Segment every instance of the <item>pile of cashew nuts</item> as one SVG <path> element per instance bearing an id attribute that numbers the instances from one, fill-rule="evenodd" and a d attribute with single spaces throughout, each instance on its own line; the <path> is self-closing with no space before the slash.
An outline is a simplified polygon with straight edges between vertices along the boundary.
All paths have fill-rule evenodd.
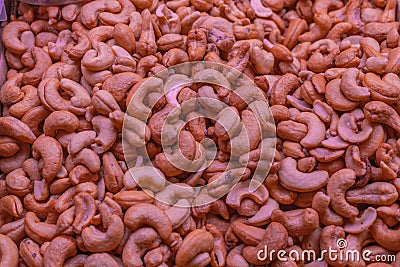
<path id="1" fill-rule="evenodd" d="M 0 267 L 28 266 L 33 267 L 205 266 L 222 267 L 270 266 L 339 267 L 351 266 L 400 267 L 400 38 L 400 7 L 396 0 L 120 0 L 86 0 L 78 3 L 58 6 L 36 6 L 19 3 L 17 12 L 3 29 L 2 40 L 8 65 L 7 79 L 0 91 Z M 137 184 L 157 192 L 166 186 L 154 176 L 162 176 L 171 183 L 183 185 L 181 191 L 165 190 L 164 198 L 183 205 L 187 201 L 201 201 L 201 196 L 192 187 L 206 185 L 223 175 L 230 157 L 239 158 L 242 141 L 228 138 L 225 130 L 209 119 L 199 118 L 190 121 L 179 134 L 180 140 L 177 146 L 190 161 L 199 158 L 198 145 L 204 138 L 211 138 L 217 145 L 216 157 L 205 170 L 192 174 L 170 164 L 161 146 L 160 126 L 181 102 L 206 96 L 224 103 L 243 120 L 250 142 L 250 158 L 238 183 L 224 197 L 206 204 L 187 208 L 166 204 L 153 198 L 152 194 Z M 269 143 L 253 128 L 255 115 L 238 95 L 222 86 L 202 84 L 187 86 L 162 97 L 156 92 L 139 95 L 140 100 L 155 104 L 147 123 L 131 117 L 127 129 L 123 127 L 126 112 L 139 88 L 154 75 L 180 63 L 202 61 L 223 64 L 246 75 L 258 86 L 259 93 L 267 99 L 276 129 L 276 148 L 273 153 L 271 167 L 262 184 L 255 191 L 249 190 L 250 180 L 256 166 L 262 163 L 261 147 Z M 274 258 L 259 259 L 259 252 L 266 246 L 271 250 L 301 251 L 343 250 L 372 251 L 371 260 L 377 255 L 396 255 L 396 260 L 376 263 L 363 260 L 333 260 L 325 254 L 323 260 L 310 261 L 285 257 L 285 261 Z M 132 177 L 122 141 L 123 130 L 129 131 L 129 142 L 145 149 L 157 170 L 141 166 L 141 158 L 134 153 L 129 155 L 138 171 Z M 239 90 L 252 101 L 257 100 L 245 85 Z M 339 247 L 338 240 L 346 240 L 347 247 Z M 218 117 L 230 120 L 226 113 L 220 112 Z M 218 106 L 210 105 L 208 110 L 218 110 Z"/>

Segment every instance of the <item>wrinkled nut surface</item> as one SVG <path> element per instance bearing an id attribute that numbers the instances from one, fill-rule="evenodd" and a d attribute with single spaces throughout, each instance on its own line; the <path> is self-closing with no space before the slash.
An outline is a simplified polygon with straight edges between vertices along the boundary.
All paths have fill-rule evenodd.
<path id="1" fill-rule="evenodd" d="M 89 0 L 49 6 L 18 3 L 9 22 L 4 25 L 2 37 L 8 69 L 0 93 L 0 267 L 30 266 L 34 267 L 203 266 L 221 267 L 270 266 L 349 266 L 400 267 L 400 68 L 399 1 L 393 0 L 287 0 L 165 0 Z M 311 249 L 316 253 L 334 248 L 348 254 L 370 252 L 373 259 L 379 256 L 397 256 L 380 262 L 333 259 L 325 254 L 322 261 L 292 259 L 288 256 Z M 267 257 L 272 250 L 287 252 L 284 256 Z"/>

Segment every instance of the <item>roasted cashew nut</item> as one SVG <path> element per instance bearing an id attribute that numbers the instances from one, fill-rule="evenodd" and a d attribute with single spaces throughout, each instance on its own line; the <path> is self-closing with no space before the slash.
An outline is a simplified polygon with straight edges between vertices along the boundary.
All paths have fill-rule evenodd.
<path id="1" fill-rule="evenodd" d="M 308 173 L 302 173 L 296 169 L 297 163 L 295 159 L 289 157 L 281 160 L 281 166 L 279 172 L 279 182 L 286 188 L 298 192 L 308 192 L 316 190 L 324 186 L 328 181 L 329 176 L 327 171 L 316 171 Z"/>
<path id="2" fill-rule="evenodd" d="M 356 175 L 354 171 L 350 169 L 343 169 L 336 172 L 332 175 L 328 181 L 327 188 L 327 194 L 330 198 L 331 202 L 331 205 L 335 212 L 342 216 L 346 218 L 354 219 L 359 213 L 358 209 L 352 206 L 347 202 L 345 197 L 346 191 L 354 185 L 356 179 Z"/>
<path id="3" fill-rule="evenodd" d="M 82 240 L 86 248 L 91 252 L 103 252 L 110 251 L 116 248 L 122 240 L 124 232 L 124 226 L 122 220 L 119 216 L 113 214 L 111 216 L 107 231 L 104 233 L 98 230 L 94 226 L 90 226 L 82 230 Z"/>
<path id="4" fill-rule="evenodd" d="M 147 225 L 153 227 L 157 232 L 163 240 L 168 240 L 168 239 L 172 232 L 172 226 L 171 222 L 165 213 L 154 205 L 143 203 L 137 204 L 131 207 L 126 211 L 124 219 L 124 224 L 133 231 L 134 231 L 143 226 L 143 225 Z"/>
<path id="5" fill-rule="evenodd" d="M 17 267 L 18 265 L 18 257 L 19 259 L 18 252 L 18 248 L 14 242 L 7 236 L 2 234 L 0 234 L 0 252 L 1 250 L 0 266 L 5 267 Z"/>

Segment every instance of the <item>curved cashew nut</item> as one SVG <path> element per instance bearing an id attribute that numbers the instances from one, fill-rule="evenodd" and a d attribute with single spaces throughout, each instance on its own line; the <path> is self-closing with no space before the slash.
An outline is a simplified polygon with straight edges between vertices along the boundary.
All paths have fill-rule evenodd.
<path id="1" fill-rule="evenodd" d="M 374 100 L 382 101 L 388 104 L 392 104 L 397 102 L 399 100 L 400 94 L 400 90 L 395 84 L 388 81 L 385 80 L 387 79 L 382 79 L 378 76 L 377 75 L 372 73 L 373 72 L 368 72 L 368 73 L 364 75 L 364 82 L 366 86 L 370 89 L 371 97 Z"/>
<path id="2" fill-rule="evenodd" d="M 289 157 L 281 160 L 281 166 L 279 172 L 279 180 L 282 185 L 288 189 L 298 192 L 308 192 L 316 190 L 320 188 L 326 184 L 328 180 L 329 176 L 328 172 L 324 171 L 316 171 L 308 173 L 302 173 L 296 169 L 297 163 L 295 159 Z"/>
<path id="3" fill-rule="evenodd" d="M 338 133 L 341 138 L 346 141 L 352 143 L 360 143 L 365 141 L 368 139 L 372 132 L 372 127 L 368 120 L 364 120 L 361 125 L 361 131 L 360 131 L 356 133 L 353 129 L 358 126 L 352 126 L 356 123 L 355 120 L 356 120 L 353 114 L 351 113 L 344 113 L 340 118 L 338 124 Z"/>
<path id="4" fill-rule="evenodd" d="M 190 209 L 188 208 L 190 205 L 189 201 L 185 199 L 180 199 L 176 204 L 176 206 L 173 206 L 164 211 L 170 220 L 172 224 L 172 229 L 175 229 L 179 227 L 189 218 L 190 214 Z"/>
<path id="5" fill-rule="evenodd" d="M 152 228 L 147 227 L 143 227 L 131 233 L 124 247 L 122 254 L 122 261 L 125 266 L 130 267 L 138 267 L 143 266 L 142 256 L 149 250 L 155 248 L 160 245 L 161 241 L 156 231 Z"/>
<path id="6" fill-rule="evenodd" d="M 77 253 L 76 242 L 74 238 L 69 236 L 59 236 L 54 238 L 47 247 L 44 253 L 43 261 L 44 267 L 60 267 L 64 266 L 65 260 L 70 257 L 75 255 Z"/>
<path id="7" fill-rule="evenodd" d="M 102 89 L 108 91 L 114 97 L 117 102 L 122 102 L 125 97 L 127 91 L 132 88 L 132 86 L 138 83 L 138 82 L 143 79 L 138 75 L 134 73 L 128 72 L 122 72 L 124 73 L 119 73 L 112 76 L 106 80 L 105 80 L 103 84 Z"/>
<path id="8" fill-rule="evenodd" d="M 271 217 L 273 211 L 277 209 L 279 209 L 279 203 L 272 198 L 269 198 L 267 202 L 262 206 L 260 208 L 254 216 L 249 218 L 248 220 L 249 224 L 257 226 L 260 225 L 265 225 Z"/>
<path id="9" fill-rule="evenodd" d="M 251 192 L 249 188 L 250 184 L 250 180 L 240 182 L 233 187 L 228 194 L 226 198 L 226 204 L 234 208 L 239 208 L 243 199 L 245 198 L 249 198 L 256 202 L 258 204 L 262 205 L 266 203 L 269 197 L 269 193 L 267 189 L 266 189 L 264 185 L 260 185 L 255 191 Z"/>
<path id="10" fill-rule="evenodd" d="M 150 204 L 145 203 L 141 203 L 131 207 L 127 210 L 125 214 L 124 221 L 125 225 L 133 231 L 143 226 L 144 225 L 148 225 L 154 228 L 163 240 L 168 240 L 168 239 L 172 232 L 172 226 L 171 222 L 166 214 L 161 210 L 155 206 Z"/>
<path id="11" fill-rule="evenodd" d="M 95 202 L 94 199 L 89 193 L 85 192 L 81 192 L 77 194 L 76 194 L 73 199 L 74 200 L 75 216 L 73 223 L 72 221 L 72 226 L 75 233 L 80 234 L 83 228 L 87 227 L 90 223 L 92 219 L 96 212 Z"/>
<path id="12" fill-rule="evenodd" d="M 367 103 L 364 107 L 364 113 L 366 118 L 371 122 L 375 122 L 385 124 L 392 128 L 398 133 L 400 133 L 400 117 L 398 113 L 390 106 L 387 104 L 380 101 L 372 101 Z"/>
<path id="13" fill-rule="evenodd" d="M 124 225 L 121 218 L 118 216 L 113 214 L 110 220 L 107 231 L 104 233 L 100 231 L 93 226 L 88 227 L 83 229 L 82 234 L 82 240 L 86 248 L 91 252 L 101 252 L 110 251 L 116 248 L 120 243 L 123 237 L 124 233 Z"/>
<path id="14" fill-rule="evenodd" d="M 32 131 L 26 124 L 19 120 L 15 118 L 10 116 L 11 117 L 0 117 L 0 135 L 3 135 L 12 137 L 20 141 L 25 143 L 32 144 L 36 139 L 36 137 Z"/>
<path id="15" fill-rule="evenodd" d="M 85 113 L 86 109 L 91 103 L 90 95 L 85 88 L 78 83 L 74 81 L 69 79 L 63 78 L 59 81 L 55 78 L 46 78 L 48 79 L 43 79 L 38 88 L 38 93 L 41 100 L 44 105 L 51 111 L 66 110 L 76 114 L 81 115 Z M 68 100 L 65 99 L 58 93 L 59 87 L 63 90 L 73 96 Z"/>
<path id="16" fill-rule="evenodd" d="M 43 76 L 42 81 L 47 78 L 56 78 L 59 80 L 63 79 L 61 78 L 66 78 L 74 81 L 79 82 L 81 78 L 81 72 L 79 66 L 75 64 L 73 65 L 62 62 L 57 62 L 50 66 Z"/>
<path id="17" fill-rule="evenodd" d="M 106 152 L 113 145 L 117 138 L 117 130 L 110 119 L 104 116 L 98 115 L 100 116 L 95 116 L 92 120 L 93 129 L 97 132 L 97 136 L 95 139 L 94 144 L 91 145 L 92 150 L 99 154 Z"/>
<path id="18" fill-rule="evenodd" d="M 142 166 L 140 167 L 134 167 L 129 169 L 129 171 L 136 182 L 139 185 L 144 189 L 148 189 L 152 191 L 153 192 L 157 192 L 161 191 L 164 187 L 166 182 L 164 174 L 158 169 L 150 166 Z"/>
<path id="19" fill-rule="evenodd" d="M 32 153 L 35 159 L 43 158 L 44 162 L 44 166 L 41 174 L 48 183 L 52 181 L 56 176 L 61 169 L 62 165 L 63 157 L 63 153 L 62 148 L 59 142 L 55 139 L 51 137 L 47 136 L 41 136 L 33 143 L 32 148 Z"/>
<path id="20" fill-rule="evenodd" d="M 112 11 L 113 12 L 101 12 L 98 16 L 99 20 L 104 24 L 109 25 L 114 25 L 118 23 L 125 24 L 129 23 L 129 16 L 131 13 L 136 11 L 135 5 L 134 5 L 132 1 L 128 0 L 118 0 L 121 6 L 121 11 L 117 13 Z"/>
<path id="21" fill-rule="evenodd" d="M 96 132 L 91 130 L 87 130 L 78 133 L 72 138 L 68 145 L 68 152 L 71 156 L 76 154 L 84 148 L 93 143 L 94 143 L 96 135 Z"/>
<path id="22" fill-rule="evenodd" d="M 86 26 L 87 28 L 91 29 L 97 26 L 99 13 L 102 12 L 107 11 L 115 13 L 121 11 L 121 5 L 118 1 L 112 0 L 100 0 L 98 1 L 90 2 L 84 5 L 81 10 L 81 20 L 82 24 Z"/>
<path id="23" fill-rule="evenodd" d="M 326 94 L 325 92 L 326 101 L 331 107 L 338 111 L 348 111 L 352 110 L 358 106 L 358 102 L 354 102 L 348 99 L 342 92 L 340 88 L 341 80 L 342 79 L 335 79 L 331 81 L 326 85 Z"/>
<path id="24" fill-rule="evenodd" d="M 156 199 L 165 203 L 176 203 L 178 200 L 183 199 L 190 199 L 194 198 L 195 193 L 193 188 L 185 184 L 181 184 L 177 183 L 179 184 L 171 184 L 167 186 L 161 191 L 156 194 Z"/>
<path id="25" fill-rule="evenodd" d="M 6 25 L 6 26 L 3 31 L 2 36 L 4 46 L 13 53 L 18 54 L 22 54 L 27 51 L 27 47 L 19 38 L 20 34 L 21 34 L 25 31 L 29 31 L 31 26 L 27 23 L 22 21 L 13 21 Z"/>
<path id="26" fill-rule="evenodd" d="M 300 87 L 300 82 L 296 75 L 290 73 L 286 73 L 277 80 L 271 90 L 270 95 L 271 93 L 271 97 L 270 99 L 271 105 L 286 105 L 286 97 L 289 93 L 294 91 L 295 90 L 299 87 Z"/>
<path id="27" fill-rule="evenodd" d="M 55 137 L 58 130 L 62 130 L 68 132 L 74 132 L 79 126 L 79 121 L 76 115 L 75 115 L 68 111 L 63 110 L 61 111 L 56 111 L 51 113 L 45 120 L 43 128 L 44 132 L 45 135 L 48 136 Z"/>
<path id="28" fill-rule="evenodd" d="M 67 170 L 72 170 L 74 166 L 81 164 L 86 166 L 91 172 L 95 173 L 99 171 L 100 169 L 100 165 L 101 165 L 99 156 L 92 150 L 87 148 L 83 148 L 82 150 L 73 156 L 69 155 L 66 160 L 66 166 Z"/>
<path id="29" fill-rule="evenodd" d="M 319 218 L 318 214 L 315 210 L 310 208 L 305 208 L 307 209 L 302 209 L 292 210 L 284 212 L 278 209 L 273 211 L 270 219 L 274 222 L 278 222 L 282 224 L 288 231 L 289 235 L 294 236 L 304 236 L 310 234 L 319 227 Z"/>
<path id="30" fill-rule="evenodd" d="M 151 136 L 151 132 L 149 128 L 146 124 L 146 123 L 134 117 L 127 115 L 126 114 L 124 118 L 123 129 L 123 135 L 127 142 L 131 145 L 135 147 L 143 147 L 150 138 Z"/>
<path id="31" fill-rule="evenodd" d="M 17 73 L 3 84 L 0 91 L 0 100 L 2 104 L 6 105 L 10 105 L 14 104 L 18 102 L 23 98 L 24 94 L 21 92 L 20 87 L 21 86 L 23 73 Z"/>
<path id="32" fill-rule="evenodd" d="M 78 60 L 82 58 L 85 54 L 91 47 L 91 43 L 86 33 L 82 31 L 77 31 L 72 33 L 71 37 L 78 42 L 77 43 L 76 45 L 66 50 L 70 58 L 74 60 Z"/>
<path id="33" fill-rule="evenodd" d="M 344 221 L 342 217 L 334 212 L 329 206 L 331 200 L 329 196 L 322 192 L 317 192 L 314 196 L 312 203 L 312 208 L 318 212 L 321 222 L 326 225 L 342 225 Z"/>
<path id="34" fill-rule="evenodd" d="M 363 87 L 358 85 L 358 77 L 360 76 L 360 72 L 358 69 L 354 68 L 350 68 L 343 73 L 341 82 L 340 87 L 343 94 L 349 99 L 353 101 L 361 101 L 367 99 L 370 95 L 369 89 L 367 87 Z"/>
<path id="35" fill-rule="evenodd" d="M 262 1 L 258 0 L 251 0 L 250 3 L 251 7 L 253 8 L 255 13 L 258 17 L 265 18 L 269 18 L 273 13 L 271 9 L 267 7 L 265 7 L 262 3 Z"/>
<path id="36" fill-rule="evenodd" d="M 92 86 L 94 86 L 99 83 L 103 83 L 106 80 L 112 76 L 112 72 L 108 70 L 99 71 L 97 72 L 88 70 L 88 69 L 83 66 L 81 66 L 82 75 L 87 82 L 88 83 Z"/>
<path id="37" fill-rule="evenodd" d="M 153 77 L 153 78 L 143 82 L 143 84 L 134 92 L 132 97 L 128 105 L 127 111 L 129 115 L 134 117 L 142 121 L 146 121 L 149 116 L 151 112 L 150 108 L 143 104 L 144 99 L 149 93 L 154 92 L 162 93 L 162 88 L 163 82 L 161 79 Z"/>
<path id="38" fill-rule="evenodd" d="M 313 113 L 309 112 L 301 112 L 303 113 L 299 113 L 296 117 L 296 121 L 302 123 L 306 124 L 308 128 L 308 132 L 306 136 L 301 139 L 300 144 L 302 145 L 306 148 L 312 148 L 317 146 L 324 140 L 325 136 L 325 131 L 326 131 L 324 123 L 320 120 L 318 116 Z"/>
<path id="39" fill-rule="evenodd" d="M 57 235 L 57 226 L 54 224 L 50 224 L 43 222 L 41 222 L 34 212 L 29 211 L 25 215 L 25 220 L 24 224 L 26 233 L 30 238 L 39 243 L 42 244 L 45 242 L 53 240 L 56 235 Z"/>
<path id="40" fill-rule="evenodd" d="M 21 241 L 20 246 L 20 255 L 21 257 L 27 265 L 34 267 L 39 267 L 43 266 L 43 258 L 41 254 L 40 253 L 40 247 L 36 242 L 29 238 L 26 238 Z"/>
<path id="41" fill-rule="evenodd" d="M 2 234 L 0 234 L 0 249 L 1 255 L 0 262 L 0 266 L 5 267 L 17 267 L 18 265 L 18 257 L 19 259 L 18 252 L 18 248 L 14 242 L 7 236 Z"/>
<path id="42" fill-rule="evenodd" d="M 358 214 L 359 212 L 357 208 L 347 203 L 345 196 L 346 191 L 350 188 L 355 184 L 356 176 L 355 172 L 350 169 L 343 169 L 334 173 L 330 178 L 327 185 L 327 193 L 331 201 L 331 205 L 335 212 L 342 216 L 346 218 L 354 219 Z"/>
<path id="43" fill-rule="evenodd" d="M 98 42 L 96 45 L 95 49 L 90 50 L 86 52 L 82 59 L 81 64 L 89 70 L 92 71 L 101 71 L 106 69 L 110 67 L 113 63 L 115 58 L 114 54 L 111 49 L 111 47 L 106 44 L 102 42 Z"/>
<path id="44" fill-rule="evenodd" d="M 400 244 L 398 241 L 400 237 L 400 229 L 394 230 L 389 228 L 384 222 L 381 218 L 377 218 L 375 222 L 369 229 L 370 232 L 372 236 L 378 244 L 387 249 L 395 251 L 399 251 L 400 249 Z"/>
<path id="45" fill-rule="evenodd" d="M 25 85 L 27 86 L 22 87 L 20 91 L 24 93 L 24 96 L 22 100 L 15 104 L 10 107 L 9 112 L 11 115 L 17 118 L 20 118 L 31 109 L 41 105 L 41 103 L 37 93 L 37 89 L 34 87 L 30 85 Z"/>
<path id="46" fill-rule="evenodd" d="M 184 239 L 181 246 L 178 251 L 176 255 L 176 262 L 177 266 L 190 266 L 188 265 L 194 266 L 191 263 L 200 255 L 205 252 L 210 253 L 214 246 L 214 239 L 212 235 L 208 232 L 200 229 L 196 229 L 188 234 Z M 196 266 L 206 266 L 211 260 L 209 255 L 203 259 L 202 264 Z"/>
<path id="47" fill-rule="evenodd" d="M 41 80 L 43 75 L 52 64 L 52 61 L 50 57 L 47 52 L 46 52 L 42 49 L 37 47 L 33 47 L 32 49 L 32 53 L 33 57 L 35 60 L 35 65 L 33 69 L 29 71 L 24 73 L 22 77 L 22 83 L 25 84 L 29 84 L 34 86 L 38 86 Z"/>
<path id="48" fill-rule="evenodd" d="M 265 230 L 258 227 L 248 225 L 241 222 L 237 220 L 238 221 L 234 221 L 231 225 L 233 231 L 244 243 L 248 245 L 257 246 L 262 240 L 265 233 Z"/>

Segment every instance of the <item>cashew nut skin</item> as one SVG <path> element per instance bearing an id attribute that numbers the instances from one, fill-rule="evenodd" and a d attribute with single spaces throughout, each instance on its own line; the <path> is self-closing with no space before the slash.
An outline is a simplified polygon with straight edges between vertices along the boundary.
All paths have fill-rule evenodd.
<path id="1" fill-rule="evenodd" d="M 327 189 L 327 194 L 331 200 L 331 205 L 334 211 L 343 217 L 353 219 L 357 216 L 359 212 L 357 208 L 352 206 L 348 204 L 345 197 L 346 191 L 354 185 L 356 179 L 356 175 L 354 171 L 350 169 L 341 169 L 333 174 L 328 180 Z"/>
<path id="2" fill-rule="evenodd" d="M 76 246 L 76 242 L 74 238 L 69 236 L 58 236 L 52 240 L 46 249 L 44 255 L 43 262 L 45 267 L 62 267 L 66 259 L 70 257 L 75 255 L 77 252 Z"/>
<path id="3" fill-rule="evenodd" d="M 176 262 L 177 266 L 187 266 L 198 255 L 205 252 L 211 252 L 213 248 L 214 244 L 214 239 L 212 235 L 208 232 L 204 230 L 200 229 L 196 229 L 188 234 L 184 239 L 181 246 L 178 251 L 176 255 Z M 209 262 L 205 261 L 208 263 L 200 265 L 205 267 Z"/>
<path id="4" fill-rule="evenodd" d="M 32 153 L 35 158 L 38 159 L 42 157 L 44 161 L 44 166 L 41 174 L 47 182 L 51 182 L 56 176 L 61 169 L 63 157 L 63 153 L 62 148 L 58 141 L 51 137 L 42 135 L 33 143 L 32 148 Z"/>
<path id="5" fill-rule="evenodd" d="M 296 169 L 297 163 L 295 159 L 289 157 L 281 160 L 281 166 L 279 172 L 279 180 L 282 185 L 288 189 L 298 192 L 308 192 L 316 190 L 324 186 L 327 182 L 329 177 L 328 172 L 324 171 L 316 171 L 308 173 L 302 173 Z"/>
<path id="6" fill-rule="evenodd" d="M 124 225 L 121 218 L 113 213 L 110 220 L 107 231 L 104 233 L 98 230 L 93 226 L 88 227 L 83 229 L 82 234 L 82 239 L 85 246 L 90 252 L 101 252 L 110 251 L 114 249 L 118 246 L 122 239 L 124 234 Z"/>
<path id="7" fill-rule="evenodd" d="M 19 120 L 13 117 L 9 116 L 10 117 L 0 117 L 0 135 L 3 135 L 12 137 L 22 142 L 26 143 L 31 144 L 36 140 L 36 136 L 34 135 L 32 131 L 26 124 Z"/>
<path id="8" fill-rule="evenodd" d="M 13 53 L 18 54 L 22 54 L 27 51 L 27 47 L 19 38 L 19 36 L 22 32 L 31 30 L 30 29 L 30 25 L 28 23 L 21 21 L 13 21 L 6 25 L 3 31 L 2 36 L 4 46 Z"/>
<path id="9" fill-rule="evenodd" d="M 168 239 L 172 232 L 172 226 L 171 222 L 166 214 L 161 210 L 155 206 L 151 204 L 144 203 L 140 203 L 133 206 L 128 209 L 125 214 L 124 219 L 124 223 L 127 227 L 133 231 L 144 225 L 148 225 L 154 228 L 158 233 L 163 240 L 168 240 Z"/>
<path id="10" fill-rule="evenodd" d="M 374 224 L 369 228 L 370 232 L 377 243 L 383 247 L 387 249 L 395 251 L 399 251 L 400 249 L 400 244 L 398 241 L 400 238 L 400 229 L 394 230 L 389 228 L 384 222 L 381 218 L 377 218 Z"/>
<path id="11" fill-rule="evenodd" d="M 7 236 L 2 234 L 0 234 L 0 253 L 1 251 L 0 266 L 3 267 L 17 267 L 18 265 L 18 257 L 19 259 L 18 252 L 18 248 L 14 242 Z"/>

